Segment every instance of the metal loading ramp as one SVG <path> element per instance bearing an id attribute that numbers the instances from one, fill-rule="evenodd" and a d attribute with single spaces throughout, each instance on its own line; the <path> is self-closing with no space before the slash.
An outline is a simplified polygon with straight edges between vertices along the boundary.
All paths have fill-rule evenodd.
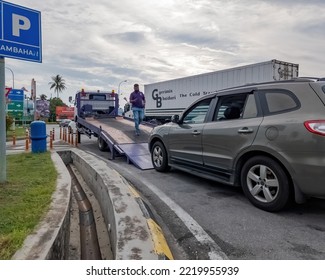
<path id="1" fill-rule="evenodd" d="M 101 128 L 100 134 L 110 147 L 111 151 L 111 159 L 115 159 L 115 155 L 122 155 L 126 156 L 128 163 L 131 163 L 141 169 L 152 169 L 153 167 L 149 150 L 148 149 L 148 141 L 149 137 L 152 127 L 144 125 L 140 125 L 140 135 L 135 135 L 134 121 L 132 121 L 121 118 L 116 118 L 96 119 L 90 118 L 86 121 L 95 127 Z"/>
<path id="2" fill-rule="evenodd" d="M 130 163 L 130 162 L 139 168 L 143 170 L 150 169 L 154 168 L 153 167 L 151 160 L 150 152 L 149 152 L 147 143 L 131 143 L 129 144 L 122 144 L 118 145 L 118 148 L 123 151 L 125 155 L 127 158 L 127 162 Z"/>

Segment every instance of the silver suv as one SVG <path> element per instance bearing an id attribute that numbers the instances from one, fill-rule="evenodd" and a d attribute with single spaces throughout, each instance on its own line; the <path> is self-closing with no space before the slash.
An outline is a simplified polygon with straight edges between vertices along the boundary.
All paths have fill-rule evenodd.
<path id="1" fill-rule="evenodd" d="M 170 123 L 154 128 L 149 139 L 149 148 L 154 167 L 157 171 L 164 172 L 173 167 L 206 178 L 230 185 L 241 186 L 245 194 L 252 204 L 266 211 L 278 211 L 286 207 L 293 197 L 297 203 L 303 203 L 307 197 L 325 197 L 325 79 L 299 78 L 295 80 L 249 85 L 217 92 L 200 99 L 183 112 L 181 116 L 175 115 Z"/>

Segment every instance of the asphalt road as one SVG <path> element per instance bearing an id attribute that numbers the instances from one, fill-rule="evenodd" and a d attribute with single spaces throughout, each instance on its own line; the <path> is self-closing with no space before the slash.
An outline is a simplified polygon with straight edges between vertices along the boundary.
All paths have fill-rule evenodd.
<path id="1" fill-rule="evenodd" d="M 287 210 L 277 213 L 271 213 L 260 210 L 251 205 L 239 188 L 230 187 L 174 170 L 167 173 L 160 173 L 153 170 L 140 170 L 131 164 L 127 164 L 125 158 L 121 157 L 111 161 L 108 152 L 100 152 L 97 147 L 96 138 L 92 139 L 83 136 L 80 148 L 100 157 L 118 171 L 138 189 L 151 206 L 165 232 L 166 237 L 172 249 L 176 259 L 209 259 L 228 258 L 234 260 L 244 260 L 248 259 L 271 260 L 285 259 L 292 260 L 325 260 L 325 200 L 313 199 L 302 205 L 294 205 Z"/>

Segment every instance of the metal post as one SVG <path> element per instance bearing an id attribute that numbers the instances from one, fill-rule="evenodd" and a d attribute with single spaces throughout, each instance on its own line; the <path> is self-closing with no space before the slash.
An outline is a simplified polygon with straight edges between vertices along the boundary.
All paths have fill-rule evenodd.
<path id="1" fill-rule="evenodd" d="M 7 163 L 6 162 L 6 111 L 5 90 L 5 59 L 4 57 L 0 57 L 0 183 L 5 183 L 6 181 L 6 167 Z"/>
<path id="2" fill-rule="evenodd" d="M 125 81 L 121 81 L 118 86 L 118 95 L 120 95 L 120 87 L 122 83 L 127 82 L 127 80 L 123 80 Z"/>
<path id="3" fill-rule="evenodd" d="M 115 114 L 116 116 L 118 115 L 119 103 L 119 99 L 121 94 L 120 93 L 120 88 L 121 84 L 125 82 L 125 83 L 129 81 L 125 80 L 123 81 L 121 81 L 118 86 L 118 90 L 117 99 L 115 95 L 115 110 L 116 110 Z"/>
<path id="4" fill-rule="evenodd" d="M 12 81 L 13 79 L 12 84 L 13 84 L 12 89 L 15 89 L 14 82 L 14 73 L 12 69 L 8 67 L 4 67 L 7 69 L 11 72 L 12 76 Z"/>
<path id="5" fill-rule="evenodd" d="M 78 131 L 76 131 L 76 134 L 75 138 L 76 136 L 75 141 L 75 147 L 79 146 L 78 145 L 78 133 L 79 135 Z M 80 142 L 79 141 L 79 143 L 80 143 Z"/>
<path id="6" fill-rule="evenodd" d="M 13 146 L 17 145 L 16 144 L 16 138 L 15 131 L 13 131 Z"/>
<path id="7" fill-rule="evenodd" d="M 52 151 L 53 147 L 53 133 L 54 132 L 50 131 L 50 148 Z"/>
<path id="8" fill-rule="evenodd" d="M 25 145 L 25 151 L 27 152 L 29 149 L 29 141 L 30 141 L 29 137 L 29 133 L 28 129 L 26 129 L 25 136 L 26 136 Z"/>
<path id="9" fill-rule="evenodd" d="M 35 82 L 34 77 L 31 82 L 31 90 L 33 99 L 34 109 L 34 121 L 37 120 L 36 102 L 36 80 Z"/>

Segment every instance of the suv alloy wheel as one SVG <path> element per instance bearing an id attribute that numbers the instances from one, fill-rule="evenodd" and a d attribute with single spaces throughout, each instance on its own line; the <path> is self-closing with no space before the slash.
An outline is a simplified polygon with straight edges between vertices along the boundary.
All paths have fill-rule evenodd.
<path id="1" fill-rule="evenodd" d="M 248 160 L 244 165 L 241 172 L 241 182 L 243 190 L 247 198 L 256 206 L 264 210 L 273 212 L 281 210 L 289 203 L 290 197 L 290 184 L 287 175 L 281 166 L 273 159 L 263 156 L 257 156 Z"/>
<path id="2" fill-rule="evenodd" d="M 161 142 L 158 141 L 153 144 L 151 152 L 151 157 L 153 165 L 156 170 L 160 172 L 165 172 L 169 170 L 167 155 L 167 154 L 166 150 L 164 146 Z"/>

